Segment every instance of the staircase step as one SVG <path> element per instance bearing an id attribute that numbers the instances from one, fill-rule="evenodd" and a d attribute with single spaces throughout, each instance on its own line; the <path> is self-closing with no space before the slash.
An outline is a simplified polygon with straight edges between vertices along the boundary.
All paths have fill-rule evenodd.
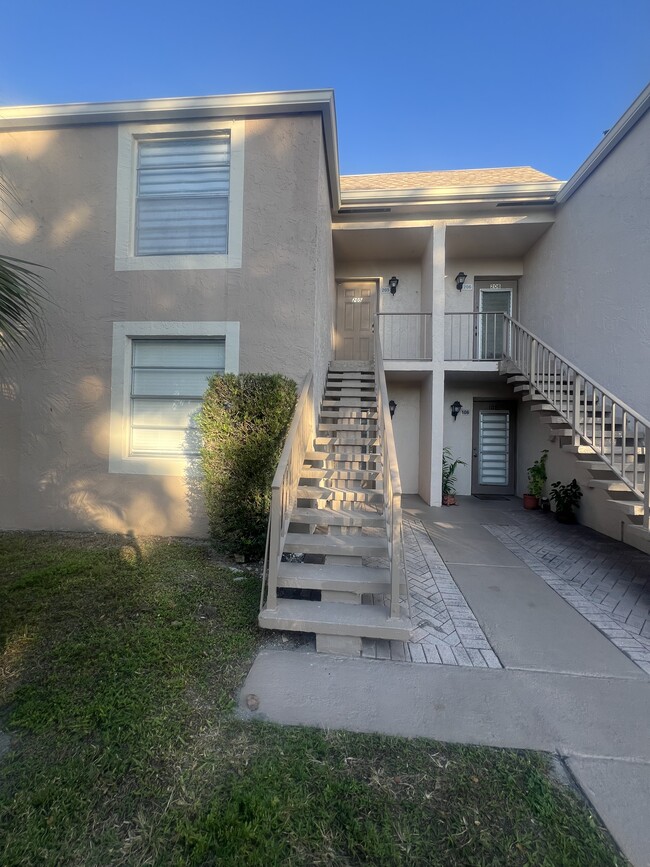
<path id="1" fill-rule="evenodd" d="M 593 472 L 606 471 L 610 469 L 608 464 L 602 460 L 593 461 L 580 459 L 579 462 L 579 466 L 583 467 Z M 637 475 L 643 476 L 645 472 L 645 462 L 639 461 L 637 464 Z M 624 467 L 624 472 L 632 474 L 634 472 L 635 466 L 633 462 L 627 462 Z M 616 469 L 620 471 L 620 462 L 617 462 Z"/>
<path id="2" fill-rule="evenodd" d="M 301 478 L 313 478 L 325 480 L 349 480 L 376 481 L 377 477 L 381 472 L 381 470 L 347 470 L 313 467 L 305 465 L 300 474 Z"/>
<path id="3" fill-rule="evenodd" d="M 278 572 L 278 586 L 288 588 L 339 591 L 362 593 L 385 593 L 390 591 L 390 572 L 388 568 L 381 568 L 361 566 L 336 566 L 328 564 L 307 564 L 281 563 Z"/>
<path id="4" fill-rule="evenodd" d="M 331 451 L 307 451 L 305 458 L 308 461 L 321 461 L 327 464 L 334 464 L 338 462 L 347 463 L 366 463 L 381 464 L 381 454 L 373 454 L 365 455 L 358 452 L 344 451 L 337 452 Z"/>
<path id="5" fill-rule="evenodd" d="M 292 523 L 298 523 L 325 526 L 370 527 L 383 527 L 385 523 L 383 513 L 353 509 L 335 509 L 327 507 L 320 508 L 294 508 L 290 519 Z"/>
<path id="6" fill-rule="evenodd" d="M 325 396 L 322 402 L 321 408 L 333 408 L 348 407 L 356 409 L 362 408 L 366 409 L 377 410 L 377 403 L 375 395 L 372 394 L 363 399 L 362 396 L 342 396 L 335 400 L 330 396 Z"/>
<path id="7" fill-rule="evenodd" d="M 366 408 L 355 409 L 347 407 L 340 408 L 336 407 L 330 409 L 321 407 L 320 416 L 321 420 L 323 417 L 339 419 L 360 419 L 364 420 L 369 419 L 374 420 L 378 417 L 376 409 Z"/>
<path id="8" fill-rule="evenodd" d="M 278 600 L 276 609 L 266 609 L 259 616 L 259 627 L 324 634 L 372 638 L 382 638 L 401 641 L 409 641 L 411 632 L 411 623 L 408 617 L 390 619 L 388 610 L 380 605 L 358 605 L 342 603 L 316 602 L 301 600 L 284 600 Z"/>
<path id="9" fill-rule="evenodd" d="M 364 432 L 371 433 L 373 437 L 376 437 L 377 424 L 370 421 L 366 424 L 362 424 L 358 423 L 354 424 L 330 423 L 319 423 L 318 429 L 319 436 L 328 431 L 334 431 L 344 433 Z"/>
<path id="10" fill-rule="evenodd" d="M 521 383 L 529 383 L 529 378 L 524 375 L 515 375 L 509 376 L 506 380 L 508 384 Z"/>
<path id="11" fill-rule="evenodd" d="M 347 360 L 336 360 L 329 363 L 329 372 L 369 372 L 374 374 L 374 361 Z"/>
<path id="12" fill-rule="evenodd" d="M 537 393 L 533 394 L 527 394 L 522 397 L 522 401 L 535 402 L 546 402 L 549 400 L 540 394 Z"/>
<path id="13" fill-rule="evenodd" d="M 606 502 L 609 505 L 617 507 L 621 511 L 629 515 L 636 516 L 643 516 L 643 503 L 636 499 L 632 500 L 622 500 L 612 499 Z"/>
<path id="14" fill-rule="evenodd" d="M 380 556 L 388 554 L 388 542 L 385 536 L 339 535 L 316 533 L 287 533 L 283 551 L 287 553 L 308 553 L 328 555 L 363 556 Z"/>
<path id="15" fill-rule="evenodd" d="M 353 433 L 347 437 L 327 436 L 316 436 L 314 439 L 314 446 L 329 446 L 333 448 L 333 451 L 338 451 L 340 446 L 346 449 L 355 448 L 363 449 L 372 448 L 378 448 L 381 444 L 379 439 L 375 437 L 361 437 Z M 372 455 L 376 452 L 366 452 L 360 451 L 359 454 L 365 454 Z"/>
<path id="16" fill-rule="evenodd" d="M 546 403 L 535 403 L 529 407 L 530 411 L 545 412 L 557 412 L 557 409 L 552 404 Z"/>
<path id="17" fill-rule="evenodd" d="M 383 492 L 374 490 L 350 488 L 335 488 L 306 485 L 300 485 L 297 490 L 297 499 L 332 500 L 337 500 L 351 502 L 383 503 Z"/>
<path id="18" fill-rule="evenodd" d="M 592 479 L 586 484 L 590 488 L 596 488 L 614 492 L 630 492 L 630 487 L 625 482 L 615 479 Z"/>

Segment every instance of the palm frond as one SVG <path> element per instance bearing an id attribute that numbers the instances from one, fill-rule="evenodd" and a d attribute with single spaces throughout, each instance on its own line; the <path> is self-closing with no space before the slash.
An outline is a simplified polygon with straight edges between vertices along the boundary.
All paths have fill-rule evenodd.
<path id="1" fill-rule="evenodd" d="M 47 298 L 42 276 L 32 269 L 39 267 L 29 262 L 6 256 L 0 256 L 0 356 L 14 354 L 21 344 L 39 345 L 44 333 L 43 320 L 43 305 Z"/>

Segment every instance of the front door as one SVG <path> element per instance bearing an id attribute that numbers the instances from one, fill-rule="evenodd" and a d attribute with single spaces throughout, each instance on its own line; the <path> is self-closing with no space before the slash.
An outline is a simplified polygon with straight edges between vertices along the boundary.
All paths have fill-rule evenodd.
<path id="1" fill-rule="evenodd" d="M 509 280 L 493 279 L 495 280 L 475 280 L 475 308 L 478 313 L 477 322 L 477 357 L 482 360 L 498 360 L 502 358 L 504 343 L 504 319 L 502 314 L 513 315 L 513 304 L 517 281 Z"/>
<path id="2" fill-rule="evenodd" d="M 336 360 L 372 360 L 374 343 L 373 327 L 376 308 L 376 283 L 372 281 L 347 281 L 337 283 L 337 293 L 335 355 Z"/>
<path id="3" fill-rule="evenodd" d="M 513 495 L 515 491 L 515 420 L 516 404 L 511 401 L 485 401 L 474 400 L 473 418 L 472 494 L 492 494 Z"/>

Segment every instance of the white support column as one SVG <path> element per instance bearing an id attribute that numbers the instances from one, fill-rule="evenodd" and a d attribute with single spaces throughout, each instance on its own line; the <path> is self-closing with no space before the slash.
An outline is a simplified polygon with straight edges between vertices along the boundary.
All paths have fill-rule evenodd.
<path id="1" fill-rule="evenodd" d="M 446 262 L 445 243 L 446 225 L 442 223 L 434 225 L 431 249 L 432 261 L 432 278 L 431 282 L 432 302 L 432 337 L 431 426 L 431 476 L 430 505 L 441 506 L 443 433 L 444 417 L 444 376 L 445 318 L 445 268 Z"/>

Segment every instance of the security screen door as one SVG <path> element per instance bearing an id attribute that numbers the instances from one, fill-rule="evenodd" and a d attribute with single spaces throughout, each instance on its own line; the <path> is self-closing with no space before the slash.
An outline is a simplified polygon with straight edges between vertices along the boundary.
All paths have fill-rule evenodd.
<path id="1" fill-rule="evenodd" d="M 477 342 L 478 358 L 482 360 L 497 360 L 501 358 L 503 353 L 504 325 L 503 312 L 511 316 L 513 312 L 513 296 L 516 286 L 516 281 L 505 281 L 497 279 L 485 281 L 476 281 L 476 305 L 478 314 Z"/>
<path id="2" fill-rule="evenodd" d="M 515 403 L 507 401 L 474 401 L 472 480 L 472 494 L 495 494 L 512 495 L 515 491 Z"/>
<path id="3" fill-rule="evenodd" d="M 336 360 L 372 360 L 374 344 L 373 327 L 376 308 L 376 284 L 372 281 L 345 281 L 337 284 L 336 340 L 335 355 Z"/>

